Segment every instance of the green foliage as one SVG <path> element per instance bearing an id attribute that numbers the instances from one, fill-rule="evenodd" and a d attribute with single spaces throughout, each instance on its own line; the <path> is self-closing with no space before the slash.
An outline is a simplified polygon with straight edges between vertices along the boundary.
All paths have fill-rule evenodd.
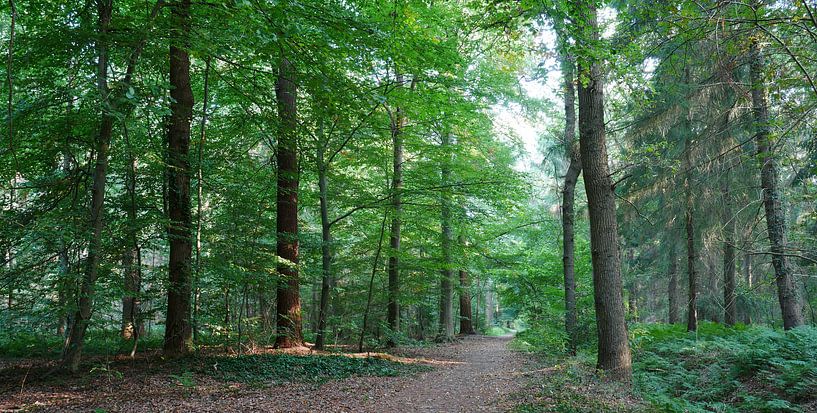
<path id="1" fill-rule="evenodd" d="M 636 412 L 649 411 L 645 406 L 629 397 L 629 392 L 624 386 L 602 380 L 593 368 L 594 362 L 593 358 L 585 355 L 569 358 L 544 356 L 541 365 L 545 367 L 536 373 L 533 379 L 534 393 L 525 398 L 526 402 L 517 406 L 513 411 L 519 413 L 557 412 L 572 413 L 585 412 L 589 413 L 604 412 Z"/>
<path id="2" fill-rule="evenodd" d="M 306 356 L 276 354 L 272 355 L 251 355 L 228 358 L 216 357 L 203 360 L 200 372 L 225 381 L 248 383 L 259 385 L 269 385 L 292 382 L 301 382 L 319 384 L 332 380 L 336 380 L 354 376 L 397 376 L 427 370 L 427 366 L 401 363 L 377 358 L 361 358 L 341 356 L 326 356 L 310 355 Z"/>
<path id="3" fill-rule="evenodd" d="M 727 412 L 750 411 L 801 411 L 798 405 L 813 402 L 816 396 L 814 390 L 817 386 L 817 328 L 802 327 L 789 331 L 782 331 L 764 327 L 738 325 L 735 329 L 712 323 L 702 323 L 697 334 L 687 333 L 682 326 L 640 324 L 631 328 L 632 344 L 634 351 L 634 383 L 639 393 L 656 406 L 668 411 L 720 411 Z"/>

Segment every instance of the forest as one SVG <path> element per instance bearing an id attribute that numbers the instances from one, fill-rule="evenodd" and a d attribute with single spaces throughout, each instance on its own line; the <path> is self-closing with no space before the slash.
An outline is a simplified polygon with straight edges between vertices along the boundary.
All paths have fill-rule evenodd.
<path id="1" fill-rule="evenodd" d="M 539 412 L 817 412 L 817 2 L 810 0 L 6 0 L 1 6 L 0 223 L 0 411 Z"/>

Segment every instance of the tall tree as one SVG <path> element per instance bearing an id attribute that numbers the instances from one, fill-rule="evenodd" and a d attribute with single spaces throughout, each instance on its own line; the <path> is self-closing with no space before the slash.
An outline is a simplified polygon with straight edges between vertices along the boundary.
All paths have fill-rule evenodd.
<path id="1" fill-rule="evenodd" d="M 278 141 L 276 155 L 278 171 L 277 184 L 277 216 L 276 220 L 277 236 L 277 254 L 283 261 L 277 268 L 280 278 L 277 289 L 276 321 L 277 329 L 276 347 L 281 348 L 299 347 L 303 344 L 301 306 L 299 290 L 300 285 L 298 265 L 299 261 L 298 218 L 298 198 L 299 172 L 297 148 L 297 110 L 296 101 L 297 97 L 296 70 L 287 57 L 282 56 L 278 66 L 279 71 L 276 86 L 276 93 L 279 121 Z"/>
<path id="2" fill-rule="evenodd" d="M 190 10 L 191 0 L 178 0 L 171 4 L 171 25 L 170 67 L 171 103 L 167 137 L 168 149 L 167 156 L 168 198 L 169 274 L 167 305 L 167 317 L 163 349 L 165 354 L 170 356 L 183 355 L 190 351 L 192 344 L 192 331 L 190 323 L 191 307 L 192 255 L 191 175 L 189 153 L 192 116 L 194 103 L 190 77 L 189 36 L 191 25 Z"/>
<path id="3" fill-rule="evenodd" d="M 562 57 L 561 67 L 564 86 L 564 112 L 565 116 L 564 141 L 568 166 L 565 176 L 562 198 L 563 268 L 565 300 L 565 327 L 568 338 L 568 348 L 571 353 L 575 353 L 577 345 L 577 318 L 575 268 L 575 245 L 574 226 L 575 214 L 574 209 L 576 184 L 582 168 L 581 163 L 581 156 L 575 141 L 575 134 L 576 120 L 575 105 L 576 93 L 574 84 L 575 80 L 575 62 L 568 54 Z"/>
<path id="4" fill-rule="evenodd" d="M 439 319 L 438 340 L 448 341 L 454 339 L 453 304 L 453 279 L 454 275 L 452 254 L 453 232 L 452 225 L 451 174 L 451 162 L 452 158 L 451 135 L 447 130 L 441 133 L 441 149 L 443 158 L 441 166 L 441 189 L 440 193 L 441 207 L 441 233 L 442 265 L 440 283 Z"/>
<path id="5" fill-rule="evenodd" d="M 103 217 L 108 165 L 108 156 L 115 118 L 115 108 L 108 85 L 109 45 L 109 30 L 113 9 L 113 0 L 97 0 L 97 29 L 98 37 L 95 47 L 97 55 L 97 90 L 103 103 L 101 118 L 95 144 L 95 165 L 92 180 L 90 208 L 90 229 L 85 267 L 81 282 L 76 310 L 72 319 L 68 338 L 66 342 L 63 357 L 63 364 L 72 371 L 78 370 L 84 343 L 85 334 L 90 320 L 95 290 L 95 284 L 98 277 L 102 229 L 104 225 Z"/>
<path id="6" fill-rule="evenodd" d="M 391 193 L 392 219 L 390 225 L 388 265 L 388 287 L 387 324 L 394 334 L 400 330 L 400 307 L 399 303 L 400 289 L 400 260 L 401 230 L 403 175 L 403 130 L 405 120 L 402 107 L 398 105 L 393 111 L 389 111 L 390 125 L 390 132 L 392 140 L 392 172 Z M 396 78 L 396 87 L 401 87 L 404 77 L 398 72 Z M 386 344 L 391 347 L 395 345 L 394 340 L 389 339 Z"/>
<path id="7" fill-rule="evenodd" d="M 804 324 L 799 295 L 786 257 L 787 251 L 786 226 L 781 192 L 779 188 L 779 175 L 776 157 L 772 146 L 773 138 L 770 132 L 770 124 L 768 106 L 767 89 L 764 79 L 765 64 L 763 54 L 756 38 L 750 45 L 750 71 L 752 107 L 756 132 L 755 137 L 758 157 L 761 165 L 760 175 L 767 229 L 776 281 L 779 304 L 781 309 L 784 328 L 790 329 Z"/>
<path id="8" fill-rule="evenodd" d="M 684 179 L 683 183 L 684 193 L 684 209 L 686 240 L 688 287 L 687 312 L 687 331 L 696 331 L 698 322 L 697 304 L 698 294 L 698 283 L 696 267 L 697 257 L 695 238 L 694 203 L 692 189 L 692 171 L 693 167 L 692 160 L 692 130 L 690 126 L 691 122 L 689 118 L 691 115 L 687 114 L 683 123 L 682 131 L 685 135 L 684 142 L 684 159 L 683 163 L 684 173 Z"/>
<path id="9" fill-rule="evenodd" d="M 598 59 L 599 33 L 596 8 L 594 2 L 578 1 L 576 5 L 579 13 L 576 20 L 582 35 L 577 37 L 577 42 L 585 48 L 578 64 L 580 79 L 578 91 L 580 148 L 588 205 L 590 225 L 595 308 L 598 337 L 598 367 L 617 379 L 629 381 L 633 372 L 622 295 L 622 286 L 614 189 L 609 173 L 604 116 L 604 95 L 601 63 Z"/>

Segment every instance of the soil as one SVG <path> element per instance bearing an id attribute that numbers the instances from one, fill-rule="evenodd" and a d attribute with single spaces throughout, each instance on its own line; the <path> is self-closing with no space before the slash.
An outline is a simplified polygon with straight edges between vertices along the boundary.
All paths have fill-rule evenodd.
<path id="1" fill-rule="evenodd" d="M 402 360 L 411 360 L 433 366 L 430 371 L 399 377 L 354 377 L 317 386 L 313 384 L 290 384 L 259 388 L 244 384 L 219 382 L 209 378 L 197 378 L 194 386 L 182 386 L 165 371 L 154 369 L 146 373 L 136 365 L 132 370 L 106 376 L 103 372 L 92 379 L 23 383 L 0 383 L 0 412 L 32 411 L 179 412 L 415 412 L 501 412 L 510 410 L 514 403 L 512 395 L 524 389 L 526 356 L 508 348 L 511 337 L 468 336 L 453 343 L 429 347 L 399 349 L 394 353 Z"/>

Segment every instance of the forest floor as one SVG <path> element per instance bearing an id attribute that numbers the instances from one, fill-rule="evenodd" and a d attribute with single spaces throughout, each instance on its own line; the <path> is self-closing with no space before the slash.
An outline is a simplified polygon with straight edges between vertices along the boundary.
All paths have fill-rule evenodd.
<path id="1" fill-rule="evenodd" d="M 107 412 L 119 411 L 242 412 L 258 411 L 275 412 L 497 412 L 510 410 L 519 402 L 519 395 L 526 387 L 530 358 L 524 353 L 509 349 L 510 337 L 469 336 L 451 344 L 399 349 L 394 353 L 402 360 L 432 367 L 393 377 L 365 377 L 357 376 L 328 381 L 321 384 L 294 382 L 271 385 L 255 383 L 226 382 L 203 374 L 172 374 L 179 369 L 161 368 L 143 369 L 137 364 L 130 367 L 100 367 L 82 379 L 65 378 L 58 375 L 47 380 L 36 380 L 37 369 L 22 370 L 25 374 L 11 380 L 7 374 L 0 382 L 0 412 L 35 411 L 84 411 Z M 23 379 L 30 374 L 27 384 Z"/>

